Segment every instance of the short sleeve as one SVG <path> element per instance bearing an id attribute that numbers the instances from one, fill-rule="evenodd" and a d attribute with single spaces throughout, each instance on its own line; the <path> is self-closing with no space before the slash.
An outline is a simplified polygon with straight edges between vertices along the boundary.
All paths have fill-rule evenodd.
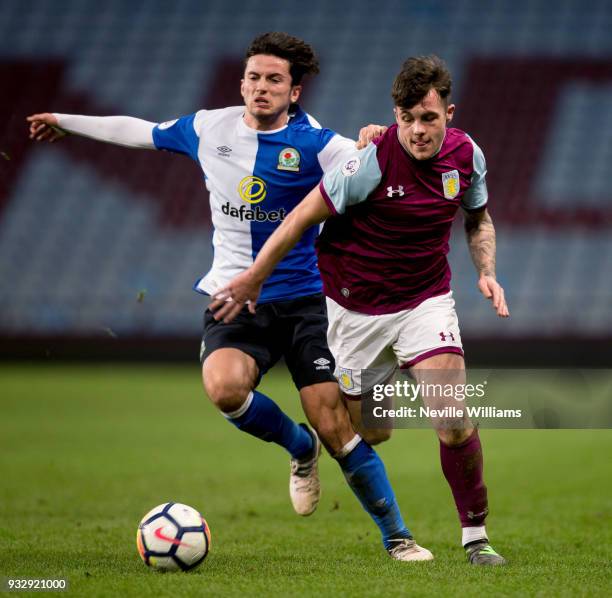
<path id="1" fill-rule="evenodd" d="M 462 207 L 467 211 L 477 211 L 482 209 L 487 205 L 488 199 L 488 192 L 486 184 L 486 163 L 483 152 L 477 144 L 470 138 L 469 138 L 473 146 L 473 172 L 471 178 L 471 184 L 465 193 L 462 199 Z"/>
<path id="2" fill-rule="evenodd" d="M 195 122 L 197 114 L 193 114 L 162 123 L 153 128 L 153 139 L 156 149 L 165 150 L 188 155 L 197 161 L 198 159 L 199 136 L 195 127 Z"/>
<path id="3" fill-rule="evenodd" d="M 335 214 L 343 214 L 347 207 L 363 202 L 378 185 L 382 176 L 377 157 L 377 146 L 371 143 L 361 151 L 353 150 L 353 155 L 342 164 L 334 168 L 325 174 L 320 184 L 320 190 L 330 210 Z"/>
<path id="4" fill-rule="evenodd" d="M 356 152 L 355 141 L 335 133 L 326 143 L 322 150 L 318 154 L 319 163 L 324 173 L 337 166 L 339 166 L 347 161 Z"/>

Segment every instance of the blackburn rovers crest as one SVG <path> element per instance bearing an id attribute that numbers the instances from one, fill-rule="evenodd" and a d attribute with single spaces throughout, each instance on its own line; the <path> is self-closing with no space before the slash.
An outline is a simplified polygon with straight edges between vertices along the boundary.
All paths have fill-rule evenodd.
<path id="1" fill-rule="evenodd" d="M 460 185 L 459 174 L 457 170 L 453 170 L 448 172 L 442 173 L 442 181 L 443 187 L 444 197 L 449 200 L 454 199 L 459 193 L 460 189 Z"/>
<path id="2" fill-rule="evenodd" d="M 300 155 L 296 148 L 288 147 L 281 150 L 279 154 L 278 159 L 277 169 L 281 170 L 297 172 L 299 171 L 300 159 Z"/>

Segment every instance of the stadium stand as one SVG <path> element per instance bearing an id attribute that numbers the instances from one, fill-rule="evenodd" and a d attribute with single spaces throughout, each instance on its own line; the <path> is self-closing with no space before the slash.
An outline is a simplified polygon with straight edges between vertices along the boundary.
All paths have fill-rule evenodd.
<path id="1" fill-rule="evenodd" d="M 6 120 L 0 150 L 0 335 L 13 339 L 22 336 L 197 337 L 204 300 L 190 289 L 211 261 L 208 197 L 196 165 L 179 156 L 107 146 L 74 138 L 47 148 L 28 141 L 24 116 L 40 110 L 89 114 L 128 114 L 159 122 L 204 108 L 240 103 L 238 92 L 242 52 L 253 36 L 267 30 L 285 30 L 309 40 L 319 51 L 323 72 L 308 88 L 303 105 L 324 124 L 352 137 L 363 123 L 391 121 L 390 83 L 405 56 L 435 52 L 446 59 L 455 77 L 456 124 L 471 133 L 487 155 L 492 212 L 498 229 L 498 269 L 509 299 L 513 320 L 500 322 L 477 294 L 473 270 L 457 225 L 451 254 L 458 307 L 466 339 L 612 339 L 612 234 L 612 194 L 608 176 L 612 155 L 612 3 L 602 0 L 498 0 L 484 4 L 479 1 L 408 3 L 396 0 L 372 2 L 355 0 L 349 4 L 318 0 L 282 8 L 275 2 L 177 0 L 137 2 L 78 0 L 20 0 L 0 3 L 0 106 Z"/>

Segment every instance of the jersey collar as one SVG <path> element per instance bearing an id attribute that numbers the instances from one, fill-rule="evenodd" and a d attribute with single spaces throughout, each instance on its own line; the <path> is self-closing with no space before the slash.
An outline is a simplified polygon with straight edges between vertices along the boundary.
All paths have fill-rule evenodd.
<path id="1" fill-rule="evenodd" d="M 273 130 L 263 131 L 257 130 L 250 127 L 244 122 L 244 112 L 240 117 L 238 126 L 241 131 L 247 134 L 255 136 L 256 135 L 271 135 L 282 131 L 291 125 L 299 124 L 300 123 L 307 119 L 307 115 L 298 104 L 290 106 L 287 123 L 281 127 Z"/>

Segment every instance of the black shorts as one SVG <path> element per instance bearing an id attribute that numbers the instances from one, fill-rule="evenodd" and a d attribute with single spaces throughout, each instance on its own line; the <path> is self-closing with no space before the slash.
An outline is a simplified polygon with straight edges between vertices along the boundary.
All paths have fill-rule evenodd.
<path id="1" fill-rule="evenodd" d="M 205 360 L 211 353 L 220 348 L 235 348 L 240 350 L 254 358 L 259 369 L 258 384 L 262 376 L 283 357 L 298 390 L 306 386 L 323 382 L 334 381 L 334 361 L 327 345 L 327 317 L 325 300 L 322 294 L 318 294 L 301 298 L 257 305 L 255 315 L 251 314 L 246 306 L 230 324 L 216 321 L 208 308 L 204 315 L 204 332 L 202 342 L 201 361 Z"/>

